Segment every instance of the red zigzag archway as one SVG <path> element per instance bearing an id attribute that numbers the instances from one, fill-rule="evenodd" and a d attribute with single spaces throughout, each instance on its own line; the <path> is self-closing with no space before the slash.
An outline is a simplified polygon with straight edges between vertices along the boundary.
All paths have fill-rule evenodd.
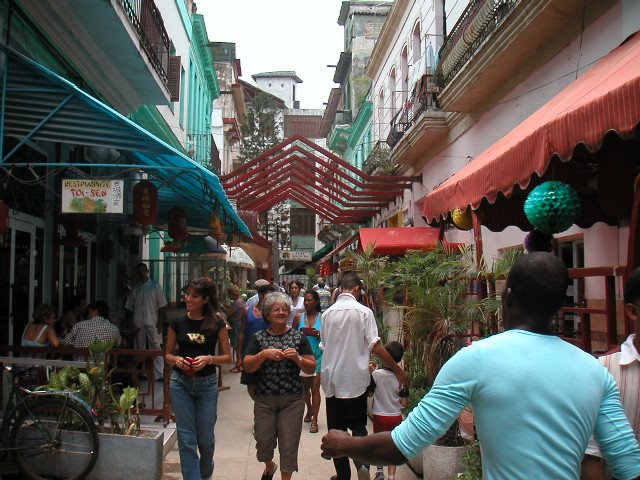
<path id="1" fill-rule="evenodd" d="M 283 200 L 293 199 L 332 223 L 363 223 L 377 213 L 391 201 L 402 194 L 419 177 L 368 175 L 303 136 L 294 135 L 226 175 L 220 177 L 224 188 L 229 198 L 235 201 L 239 211 L 264 212 Z"/>

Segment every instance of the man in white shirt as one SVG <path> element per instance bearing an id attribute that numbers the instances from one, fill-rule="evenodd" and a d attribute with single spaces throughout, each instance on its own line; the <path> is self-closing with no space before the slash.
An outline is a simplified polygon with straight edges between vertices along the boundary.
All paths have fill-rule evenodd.
<path id="1" fill-rule="evenodd" d="M 259 296 L 257 292 L 256 294 L 249 298 L 246 302 L 246 306 L 249 311 L 257 304 L 259 300 Z M 261 286 L 268 285 L 270 284 L 270 282 L 264 279 L 257 279 L 254 284 L 254 288 L 256 289 Z"/>
<path id="2" fill-rule="evenodd" d="M 361 293 L 362 281 L 355 273 L 347 273 L 342 278 L 340 286 L 342 292 L 333 304 L 322 314 L 321 327 L 321 347 L 324 351 L 321 374 L 321 383 L 326 399 L 327 421 L 328 429 L 351 430 L 354 436 L 367 436 L 367 388 L 370 382 L 369 365 L 371 353 L 377 354 L 384 366 L 393 371 L 402 386 L 406 386 L 407 382 L 406 374 L 392 358 L 381 343 L 374 315 L 371 309 L 359 303 L 358 299 Z M 352 477 L 348 457 L 333 458 L 337 475 L 331 477 L 332 480 L 348 480 Z M 369 466 L 354 462 L 358 471 L 359 480 L 369 479 Z"/>
<path id="3" fill-rule="evenodd" d="M 139 263 L 136 267 L 136 271 L 139 281 L 133 288 L 125 305 L 126 310 L 132 310 L 134 324 L 139 330 L 134 339 L 134 349 L 161 350 L 163 321 L 167 303 L 161 286 L 156 281 L 149 279 L 149 271 L 146 263 Z M 163 371 L 164 367 L 163 356 L 154 356 L 154 366 L 155 378 L 158 382 L 163 380 Z"/>
<path id="4" fill-rule="evenodd" d="M 640 442 L 640 292 L 640 268 L 636 268 L 627 279 L 624 291 L 624 300 L 626 313 L 635 324 L 635 333 L 631 334 L 616 352 L 599 357 L 599 361 L 612 375 L 618 386 L 624 410 L 638 441 Z M 582 480 L 602 480 L 612 478 L 600 452 L 598 445 L 592 437 L 587 448 L 586 455 L 583 461 L 581 477 Z"/>

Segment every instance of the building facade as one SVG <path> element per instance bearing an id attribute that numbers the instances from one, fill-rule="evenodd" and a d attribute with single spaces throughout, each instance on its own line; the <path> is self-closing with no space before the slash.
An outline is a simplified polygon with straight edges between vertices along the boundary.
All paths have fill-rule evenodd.
<path id="1" fill-rule="evenodd" d="M 122 301 L 129 283 L 134 283 L 134 266 L 140 260 L 150 261 L 153 277 L 164 282 L 166 296 L 172 301 L 179 300 L 181 283 L 171 277 L 176 262 L 165 263 L 161 251 L 171 227 L 170 209 L 183 208 L 188 231 L 208 232 L 212 213 L 224 220 L 226 232 L 247 230 L 228 201 L 216 176 L 211 173 L 211 105 L 219 90 L 203 20 L 192 0 L 136 2 L 124 0 L 101 2 L 46 1 L 0 1 L 3 36 L 3 94 L 2 154 L 3 174 L 0 207 L 8 209 L 8 225 L 0 231 L 0 269 L 7 273 L 0 308 L 0 344 L 16 344 L 36 305 L 50 302 L 61 314 L 75 294 L 109 303 L 115 323 L 123 318 Z M 157 203 L 150 189 L 134 199 L 133 188 L 144 178 L 151 182 L 157 192 Z M 98 186 L 95 191 L 66 189 L 64 179 Z M 63 203 L 66 194 L 88 197 L 68 204 Z M 94 194 L 109 195 L 110 201 L 93 198 Z"/>
<path id="2" fill-rule="evenodd" d="M 628 195 L 613 209 L 603 212 L 607 182 L 600 171 L 605 171 L 607 151 L 616 148 L 620 157 L 633 158 L 633 142 L 625 140 L 638 134 L 636 128 L 611 138 L 602 134 L 586 154 L 577 147 L 561 160 L 549 153 L 545 169 L 526 171 L 527 179 L 514 181 L 515 186 L 470 205 L 479 227 L 473 232 L 452 228 L 451 213 L 457 208 L 468 210 L 470 203 L 452 204 L 434 214 L 431 199 L 466 175 L 497 149 L 508 151 L 502 139 L 519 142 L 518 133 L 538 117 L 543 126 L 562 117 L 543 117 L 546 111 L 588 76 L 597 63 L 605 60 L 639 28 L 640 5 L 627 1 L 471 2 L 461 8 L 442 1 L 396 0 L 366 70 L 372 81 L 372 97 L 377 139 L 391 145 L 391 160 L 408 173 L 422 175 L 422 183 L 417 183 L 375 220 L 378 225 L 398 214 L 410 217 L 413 225 L 443 225 L 446 240 L 476 245 L 488 260 L 508 249 L 523 248 L 524 236 L 532 227 L 522 213 L 522 203 L 533 187 L 549 179 L 566 181 L 577 190 L 583 203 L 583 214 L 574 226 L 555 235 L 555 251 L 571 268 L 615 267 L 628 264 L 633 178 L 619 179 Z M 616 285 L 617 325 L 605 325 L 604 307 L 614 301 L 601 277 L 576 278 L 568 293 L 568 305 L 594 309 L 589 319 L 575 310 L 567 311 L 559 328 L 571 336 L 585 331 L 585 322 L 591 322 L 594 349 L 604 349 L 618 341 L 625 329 L 620 306 L 622 275 L 612 275 Z M 491 191 L 494 181 L 488 168 L 476 182 Z M 580 144 L 585 134 L 579 130 L 566 134 Z M 606 84 L 583 97 L 587 104 Z M 623 128 L 614 121 L 609 128 L 617 131 Z M 594 124 L 605 117 L 603 113 L 594 115 Z"/>

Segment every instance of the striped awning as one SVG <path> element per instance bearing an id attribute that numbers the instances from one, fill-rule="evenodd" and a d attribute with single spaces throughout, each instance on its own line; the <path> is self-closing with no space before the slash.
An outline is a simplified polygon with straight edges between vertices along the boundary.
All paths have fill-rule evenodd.
<path id="1" fill-rule="evenodd" d="M 478 208 L 485 198 L 492 205 L 498 200 L 500 194 L 509 199 L 517 186 L 526 190 L 534 174 L 542 176 L 555 156 L 565 161 L 570 159 L 577 144 L 583 144 L 592 151 L 598 148 L 607 132 L 613 130 L 622 136 L 631 133 L 640 122 L 640 33 L 636 33 L 591 68 L 528 118 L 432 192 L 424 197 L 423 215 L 427 221 L 432 224 L 446 218 L 455 208 Z"/>
<path id="2" fill-rule="evenodd" d="M 12 155 L 23 145 L 33 140 L 116 149 L 123 154 L 116 164 L 79 163 L 74 166 L 83 167 L 100 166 L 104 168 L 122 166 L 122 172 L 130 170 L 131 165 L 150 174 L 153 180 L 159 187 L 159 219 L 166 219 L 168 210 L 178 205 L 187 210 L 187 222 L 190 227 L 208 230 L 211 214 L 216 213 L 225 224 L 225 229 L 228 233 L 239 232 L 251 238 L 250 232 L 229 201 L 217 175 L 177 150 L 99 100 L 85 92 L 69 81 L 47 68 L 4 45 L 0 45 L 0 49 L 6 56 L 3 107 L 3 120 L 0 126 L 0 137 L 10 136 L 18 140 L 18 144 L 1 152 L 0 165 L 19 165 L 13 161 Z"/>

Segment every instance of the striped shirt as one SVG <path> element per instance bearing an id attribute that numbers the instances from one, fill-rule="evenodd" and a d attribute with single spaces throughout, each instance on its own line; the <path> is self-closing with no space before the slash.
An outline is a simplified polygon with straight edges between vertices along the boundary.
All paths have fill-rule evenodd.
<path id="1" fill-rule="evenodd" d="M 631 334 L 621 346 L 620 351 L 612 354 L 599 357 L 599 361 L 611 374 L 617 383 L 625 413 L 638 440 L 640 443 L 640 354 L 635 347 L 634 342 L 635 334 Z M 601 456 L 595 440 L 591 438 L 587 452 L 592 455 Z"/>

